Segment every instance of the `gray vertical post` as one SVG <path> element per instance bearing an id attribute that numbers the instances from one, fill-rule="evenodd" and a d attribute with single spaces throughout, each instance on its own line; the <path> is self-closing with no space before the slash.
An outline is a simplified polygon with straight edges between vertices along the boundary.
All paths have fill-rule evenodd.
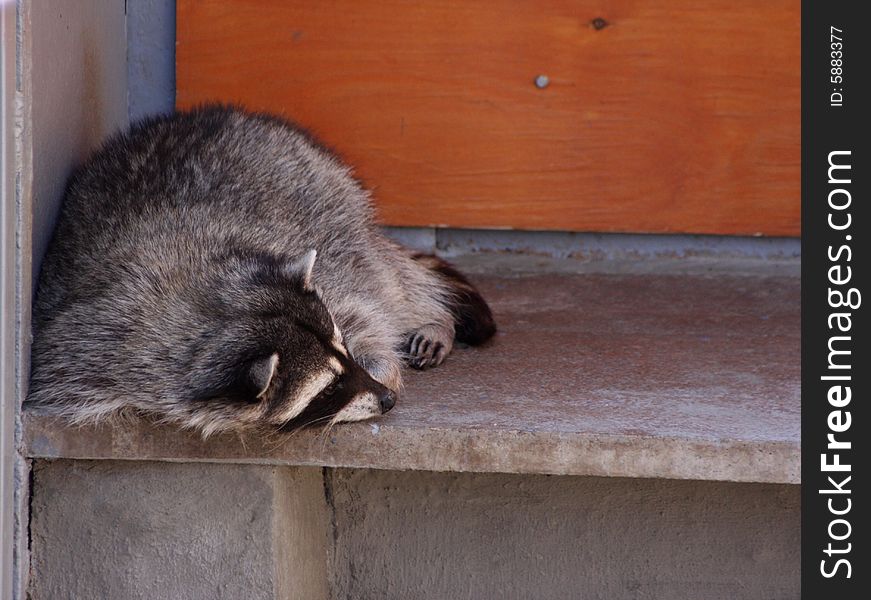
<path id="1" fill-rule="evenodd" d="M 20 259 L 16 244 L 17 203 L 15 182 L 18 163 L 15 150 L 16 42 L 16 5 L 8 2 L 0 5 L 0 117 L 0 210 L 0 545 L 0 598 L 11 598 L 13 593 L 14 511 L 14 496 L 16 455 L 14 441 L 17 406 L 15 366 L 17 362 L 16 351 L 17 326 L 16 287 L 16 265 Z"/>

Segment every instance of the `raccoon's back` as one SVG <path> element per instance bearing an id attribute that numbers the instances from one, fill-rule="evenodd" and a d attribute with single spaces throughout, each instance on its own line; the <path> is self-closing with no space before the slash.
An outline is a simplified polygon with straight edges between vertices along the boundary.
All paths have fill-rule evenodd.
<path id="1" fill-rule="evenodd" d="M 132 263 L 149 264 L 197 258 L 186 254 L 206 254 L 232 248 L 281 254 L 291 252 L 305 244 L 318 246 L 363 244 L 373 220 L 367 196 L 350 175 L 348 168 L 296 126 L 271 116 L 252 114 L 230 107 L 214 106 L 140 122 L 127 133 L 110 138 L 70 179 L 56 231 L 45 260 L 35 309 L 37 314 L 55 309 L 83 284 L 91 294 L 117 279 L 119 266 Z M 335 240 L 338 231 L 345 239 Z"/>

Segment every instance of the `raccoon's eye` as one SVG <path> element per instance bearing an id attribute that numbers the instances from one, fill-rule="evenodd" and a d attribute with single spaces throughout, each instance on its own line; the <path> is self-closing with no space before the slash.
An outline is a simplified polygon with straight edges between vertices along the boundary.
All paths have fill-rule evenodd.
<path id="1" fill-rule="evenodd" d="M 336 379 L 325 388 L 324 388 L 321 394 L 325 396 L 332 396 L 337 392 L 343 389 L 344 385 L 340 379 Z"/>

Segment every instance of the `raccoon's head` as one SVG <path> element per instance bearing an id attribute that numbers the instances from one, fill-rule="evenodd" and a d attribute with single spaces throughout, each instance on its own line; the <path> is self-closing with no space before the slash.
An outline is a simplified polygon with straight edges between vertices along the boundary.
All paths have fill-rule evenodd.
<path id="1" fill-rule="evenodd" d="M 312 282 L 312 275 L 316 254 L 313 250 L 298 260 L 288 263 L 261 257 L 249 262 L 237 260 L 230 275 L 225 274 L 220 283 L 222 290 L 212 290 L 205 308 L 210 326 L 202 329 L 192 349 L 185 387 L 189 398 L 190 416 L 185 420 L 205 433 L 248 426 L 263 426 L 291 430 L 311 424 L 363 420 L 388 412 L 395 403 L 395 394 L 368 374 L 348 351 L 340 331 Z"/>

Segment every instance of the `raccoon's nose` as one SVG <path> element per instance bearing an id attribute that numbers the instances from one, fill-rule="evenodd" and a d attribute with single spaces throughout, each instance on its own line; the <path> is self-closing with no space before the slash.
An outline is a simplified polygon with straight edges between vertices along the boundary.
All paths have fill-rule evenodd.
<path id="1" fill-rule="evenodd" d="M 379 402 L 382 414 L 386 413 L 394 407 L 396 400 L 396 395 L 391 390 L 387 390 L 379 396 Z"/>

